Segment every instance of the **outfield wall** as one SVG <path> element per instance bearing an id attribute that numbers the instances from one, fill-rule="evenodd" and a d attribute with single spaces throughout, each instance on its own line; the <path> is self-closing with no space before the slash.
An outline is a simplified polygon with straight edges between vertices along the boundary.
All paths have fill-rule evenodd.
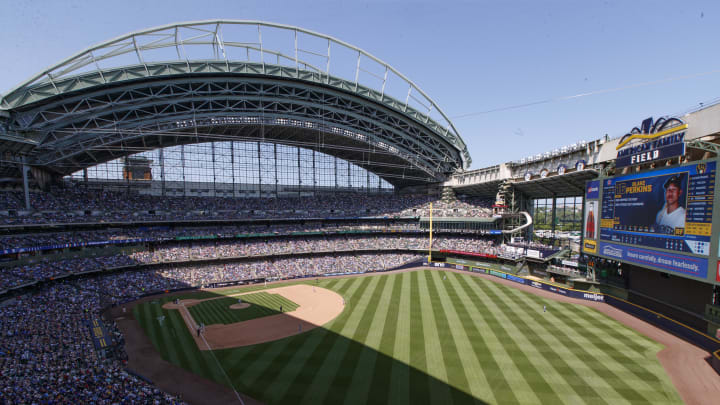
<path id="1" fill-rule="evenodd" d="M 713 285 L 706 283 L 652 270 L 645 269 L 637 266 L 629 266 L 629 293 L 628 300 L 639 305 L 664 314 L 696 329 L 704 331 L 708 331 L 708 320 L 704 318 L 705 308 L 713 294 Z"/>
<path id="2" fill-rule="evenodd" d="M 458 264 L 454 264 L 434 262 L 430 263 L 426 261 L 422 265 L 433 267 L 448 268 L 492 275 L 501 278 L 515 282 L 519 284 L 528 285 L 535 288 L 552 292 L 557 294 L 579 299 L 604 302 L 604 294 L 566 288 L 557 286 L 543 282 L 533 280 L 518 276 L 498 270 L 471 266 L 465 266 Z"/>

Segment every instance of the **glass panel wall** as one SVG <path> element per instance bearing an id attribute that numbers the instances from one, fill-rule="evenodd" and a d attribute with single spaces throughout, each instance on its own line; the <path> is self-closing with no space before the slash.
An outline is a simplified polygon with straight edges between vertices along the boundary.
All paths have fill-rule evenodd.
<path id="1" fill-rule="evenodd" d="M 263 142 L 213 142 L 176 146 L 144 152 L 98 165 L 87 169 L 87 181 L 97 181 L 121 187 L 137 187 L 144 193 L 160 195 L 216 196 L 232 196 L 241 197 L 307 194 L 326 191 L 392 192 L 393 188 L 391 184 L 357 165 L 335 157 L 308 149 Z M 81 181 L 85 178 L 82 170 L 68 176 L 74 180 Z"/>

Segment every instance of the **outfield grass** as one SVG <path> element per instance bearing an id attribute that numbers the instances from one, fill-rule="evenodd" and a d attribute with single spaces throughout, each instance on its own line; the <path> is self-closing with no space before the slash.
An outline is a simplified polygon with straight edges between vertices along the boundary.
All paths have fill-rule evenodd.
<path id="1" fill-rule="evenodd" d="M 278 294 L 274 294 L 263 292 L 248 294 L 237 297 L 231 297 L 214 299 L 202 302 L 188 308 L 189 312 L 197 323 L 204 323 L 205 325 L 220 324 L 229 324 L 277 314 L 281 313 L 280 310 L 281 306 L 283 312 L 288 312 L 296 310 L 298 305 L 292 301 Z M 243 309 L 229 309 L 230 306 L 238 303 L 238 299 L 242 299 L 243 303 L 251 304 L 250 307 Z"/>
<path id="2" fill-rule="evenodd" d="M 650 403 L 657 404 L 682 402 L 656 357 L 660 345 L 588 307 L 555 302 L 480 278 L 464 274 L 435 271 L 416 271 L 386 275 L 321 280 L 320 286 L 336 291 L 346 299 L 345 311 L 325 327 L 277 341 L 247 347 L 214 351 L 236 389 L 270 404 L 406 403 L 461 404 L 467 403 L 588 404 Z M 159 304 L 145 303 L 135 308 L 136 315 L 163 358 L 226 385 L 225 379 L 209 354 L 198 350 L 177 311 L 163 311 Z M 161 327 L 155 317 L 165 314 L 168 318 Z"/>

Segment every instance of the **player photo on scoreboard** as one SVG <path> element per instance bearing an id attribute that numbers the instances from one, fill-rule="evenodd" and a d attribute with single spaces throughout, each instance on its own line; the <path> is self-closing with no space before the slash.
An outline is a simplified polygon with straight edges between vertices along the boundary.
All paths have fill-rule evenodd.
<path id="1" fill-rule="evenodd" d="M 686 215 L 686 201 L 688 177 L 686 172 L 631 180 L 619 181 L 615 183 L 615 229 L 627 231 L 642 232 L 676 235 L 684 235 Z"/>
<path id="2" fill-rule="evenodd" d="M 599 219 L 598 214 L 598 201 L 586 201 L 585 211 L 584 218 L 585 222 L 584 233 L 584 239 L 596 239 L 598 234 Z"/>

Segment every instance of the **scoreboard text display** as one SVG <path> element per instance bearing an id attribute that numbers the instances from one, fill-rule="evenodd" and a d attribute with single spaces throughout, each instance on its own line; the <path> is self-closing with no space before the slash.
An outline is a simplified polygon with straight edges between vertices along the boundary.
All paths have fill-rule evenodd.
<path id="1" fill-rule="evenodd" d="M 681 274 L 694 278 L 707 279 L 710 256 L 715 253 L 711 247 L 713 212 L 716 178 L 716 161 L 709 161 L 607 178 L 600 180 L 599 211 L 599 232 L 596 249 L 583 249 L 588 253 L 617 260 L 624 261 L 667 272 Z M 714 265 L 710 275 L 714 276 L 715 270 Z"/>

